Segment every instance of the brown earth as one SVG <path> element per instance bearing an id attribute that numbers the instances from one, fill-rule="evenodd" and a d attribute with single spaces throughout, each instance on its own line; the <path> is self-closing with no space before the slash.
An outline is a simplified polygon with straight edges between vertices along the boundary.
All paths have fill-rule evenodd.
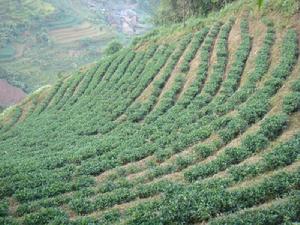
<path id="1" fill-rule="evenodd" d="M 0 79 L 0 106 L 2 106 L 6 107 L 17 103 L 24 99 L 26 97 L 26 93 L 22 90 L 19 88 L 15 87 L 11 85 L 5 80 Z"/>

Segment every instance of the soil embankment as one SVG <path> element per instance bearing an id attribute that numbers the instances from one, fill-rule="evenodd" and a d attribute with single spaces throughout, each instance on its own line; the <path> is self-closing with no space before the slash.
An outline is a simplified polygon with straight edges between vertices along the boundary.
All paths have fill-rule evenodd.
<path id="1" fill-rule="evenodd" d="M 13 86 L 11 85 L 5 80 L 0 79 L 0 106 L 5 107 L 18 103 L 26 97 L 26 93 L 21 89 Z"/>

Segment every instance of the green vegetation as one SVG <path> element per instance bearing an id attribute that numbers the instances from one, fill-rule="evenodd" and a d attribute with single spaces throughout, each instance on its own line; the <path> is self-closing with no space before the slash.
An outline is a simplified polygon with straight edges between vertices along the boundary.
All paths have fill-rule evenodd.
<path id="1" fill-rule="evenodd" d="M 238 9 L 240 2 L 232 3 L 224 14 L 188 22 L 180 29 L 164 28 L 137 39 L 130 47 L 115 48 L 98 62 L 71 75 L 61 77 L 55 84 L 36 93 L 21 103 L 4 111 L 0 117 L 0 224 L 63 224 L 67 225 L 110 224 L 134 225 L 139 224 L 295 224 L 300 222 L 299 192 L 300 182 L 300 112 L 299 101 L 300 85 L 299 38 L 297 21 L 290 17 L 290 26 L 284 28 L 278 25 L 281 15 L 271 15 L 261 18 L 255 1 L 245 5 L 233 14 L 229 8 Z"/>
<path id="2" fill-rule="evenodd" d="M 161 0 L 160 5 L 155 22 L 159 24 L 164 24 L 176 22 L 181 22 L 186 20 L 186 18 L 193 16 L 202 16 L 207 14 L 213 11 L 218 11 L 228 3 L 232 2 L 234 0 L 202 0 L 198 1 L 190 0 Z"/>
<path id="3" fill-rule="evenodd" d="M 258 6 L 263 10 L 280 11 L 280 12 L 285 14 L 286 15 L 292 15 L 295 13 L 300 11 L 300 5 L 299 1 L 289 0 L 284 1 L 276 0 L 267 1 L 263 0 L 258 0 Z"/>
<path id="4" fill-rule="evenodd" d="M 153 8 L 158 4 L 156 0 L 139 1 L 136 5 L 132 5 L 138 1 L 112 0 L 108 2 L 102 1 L 76 0 L 72 1 L 68 0 L 40 0 L 36 1 L 28 0 L 12 0 L 8 3 L 4 0 L 0 0 L 1 9 L 0 10 L 0 64 L 1 70 L 5 70 L 7 75 L 5 78 L 12 84 L 21 88 L 28 93 L 33 91 L 44 85 L 51 84 L 57 81 L 62 74 L 74 72 L 83 66 L 98 61 L 101 56 L 105 54 L 105 46 L 114 39 L 127 46 L 133 36 L 143 33 L 151 28 L 151 25 L 148 18 L 153 12 Z M 122 28 L 126 25 L 122 23 L 129 19 L 125 17 L 128 10 L 136 12 L 137 18 L 137 23 L 129 24 L 127 30 Z M 0 71 L 1 77 L 5 76 Z"/>
<path id="5" fill-rule="evenodd" d="M 117 52 L 122 48 L 122 44 L 116 41 L 112 41 L 105 50 L 105 54 L 108 55 L 109 55 L 113 54 Z"/>

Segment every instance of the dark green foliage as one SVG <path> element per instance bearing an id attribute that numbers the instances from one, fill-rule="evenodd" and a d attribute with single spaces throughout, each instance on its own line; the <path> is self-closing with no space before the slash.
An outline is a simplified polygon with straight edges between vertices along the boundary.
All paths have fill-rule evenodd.
<path id="1" fill-rule="evenodd" d="M 160 151 L 160 149 L 157 151 L 155 153 L 156 158 L 160 161 L 162 161 L 168 158 L 174 153 L 173 149 L 169 148 L 165 149 L 161 149 Z"/>
<path id="2" fill-rule="evenodd" d="M 297 81 L 293 82 L 292 86 L 291 87 L 292 92 L 286 96 L 284 97 L 283 102 L 283 111 L 289 114 L 293 113 L 300 110 L 300 83 L 298 79 Z"/>
<path id="3" fill-rule="evenodd" d="M 252 152 L 258 151 L 264 149 L 268 144 L 268 138 L 262 134 L 260 133 L 256 133 L 258 134 L 248 135 L 244 138 L 242 142 L 242 146 L 243 146 L 247 149 Z"/>
<path id="4" fill-rule="evenodd" d="M 37 213 L 26 215 L 24 221 L 24 225 L 35 225 L 46 224 L 50 223 L 53 224 L 61 224 L 64 222 L 61 222 L 67 219 L 67 215 L 60 210 L 55 208 L 46 208 L 48 209 L 42 208 Z"/>
<path id="5" fill-rule="evenodd" d="M 264 163 L 264 167 L 270 170 L 281 166 L 288 165 L 295 161 L 299 156 L 300 152 L 300 136 L 299 134 L 297 135 L 287 142 L 279 145 L 280 146 L 275 147 L 273 151 L 264 155 L 263 157 Z"/>
<path id="6" fill-rule="evenodd" d="M 233 147 L 225 148 L 223 152 L 218 155 L 215 159 L 207 163 L 194 166 L 185 172 L 184 176 L 189 182 L 194 181 L 201 178 L 205 178 L 217 173 L 226 169 L 232 165 L 240 163 L 240 162 L 253 154 L 266 148 L 270 140 L 277 138 L 286 127 L 287 119 L 286 115 L 282 114 L 278 114 L 268 118 L 262 123 L 260 129 L 256 133 L 245 136 L 241 141 L 241 145 L 237 147 Z M 224 141 L 226 140 L 228 141 L 234 139 L 234 133 L 228 133 L 223 130 L 220 134 Z M 240 179 L 239 176 L 243 176 L 245 172 L 250 172 L 246 169 L 247 170 L 242 170 L 242 175 L 238 175 L 240 171 L 231 168 L 231 170 L 234 175 L 234 179 Z M 204 151 L 208 151 L 207 156 L 209 156 L 213 150 L 208 150 L 204 147 Z M 255 173 L 258 171 L 256 167 L 251 167 Z M 237 128 L 231 129 L 233 130 Z"/>
<path id="7" fill-rule="evenodd" d="M 4 217 L 8 216 L 9 210 L 9 205 L 8 200 L 7 202 L 4 198 L 2 201 L 1 199 L 0 208 L 0 217 Z"/>
<path id="8" fill-rule="evenodd" d="M 283 109 L 286 113 L 290 114 L 292 113 L 300 110 L 300 92 L 294 92 L 296 93 L 292 93 L 286 96 L 285 97 L 283 103 Z"/>
<path id="9" fill-rule="evenodd" d="M 0 217 L 0 224 L 7 225 L 17 225 L 19 224 L 16 219 L 15 219 L 11 217 Z"/>
<path id="10" fill-rule="evenodd" d="M 300 92 L 300 80 L 296 80 L 298 81 L 293 82 L 292 87 L 293 88 L 291 88 L 293 92 Z"/>
<path id="11" fill-rule="evenodd" d="M 228 3 L 233 2 L 233 0 L 227 0 L 229 1 L 221 0 L 197 0 L 199 1 L 191 0 L 181 0 L 183 1 L 175 0 L 162 0 L 156 14 L 155 21 L 158 24 L 166 24 L 185 21 L 187 17 L 203 15 L 207 15 L 210 12 L 219 10 L 223 7 Z"/>
<path id="12" fill-rule="evenodd" d="M 113 41 L 109 43 L 107 47 L 104 51 L 105 54 L 107 55 L 111 55 L 116 53 L 122 49 L 122 47 L 123 47 L 121 43 L 117 41 Z"/>
<path id="13" fill-rule="evenodd" d="M 291 190 L 299 184 L 299 175 L 296 171 L 289 174 L 282 172 L 274 175 L 268 179 L 264 180 L 255 186 L 251 186 L 246 188 L 229 191 L 222 187 L 221 186 L 217 188 L 206 187 L 200 184 L 196 184 L 184 186 L 180 185 L 174 185 L 170 186 L 161 202 L 156 202 L 151 204 L 139 205 L 130 210 L 129 221 L 127 224 L 141 224 L 155 221 L 155 224 L 189 224 L 198 221 L 205 221 L 221 213 L 228 212 L 232 212 L 247 207 L 251 207 L 261 203 L 269 199 L 283 196 L 285 192 L 287 192 Z M 298 211 L 295 215 L 293 216 L 298 216 Z"/>
<path id="14" fill-rule="evenodd" d="M 119 222 L 121 215 L 121 213 L 117 210 L 111 210 L 111 211 L 104 213 L 98 221 L 99 224 L 108 225 L 109 225 L 113 223 Z"/>
<path id="15" fill-rule="evenodd" d="M 207 224 L 212 225 L 225 225 L 223 224 L 232 225 L 239 224 L 250 225 L 254 224 L 258 225 L 262 225 L 269 224 L 267 225 L 286 224 L 293 224 L 292 222 L 297 220 L 300 215 L 300 207 L 299 203 L 300 201 L 299 196 L 300 193 L 295 192 L 295 193 L 285 199 L 279 199 L 277 203 L 276 201 L 269 206 L 258 208 L 249 209 L 244 211 L 232 214 L 227 215 L 217 219 L 213 219 Z"/>
<path id="16" fill-rule="evenodd" d="M 217 145 L 211 144 L 208 145 L 202 144 L 199 145 L 194 148 L 194 150 L 198 156 L 199 155 L 202 158 L 206 158 L 212 154 L 217 147 L 215 146 Z"/>
<path id="17" fill-rule="evenodd" d="M 256 96 L 252 98 L 248 101 L 248 104 L 241 108 L 239 112 L 242 118 L 249 123 L 249 124 L 254 123 L 259 120 L 267 113 L 270 108 L 270 104 L 268 101 L 268 100 L 267 96 L 263 95 L 261 95 L 260 98 L 256 98 Z"/>
<path id="18" fill-rule="evenodd" d="M 240 134 L 244 132 L 244 131 L 247 127 L 248 123 L 244 119 L 237 117 L 233 118 L 227 123 L 227 124 L 225 128 L 219 131 L 219 134 L 222 139 L 225 143 L 227 143 L 235 137 Z"/>
<path id="19" fill-rule="evenodd" d="M 299 154 L 300 148 L 299 135 L 297 135 L 292 138 L 286 142 L 278 145 L 273 148 L 271 152 L 268 152 L 263 155 L 261 160 L 253 164 L 248 164 L 232 166 L 229 170 L 230 173 L 236 181 L 240 181 L 248 177 L 256 176 L 262 172 L 274 170 L 279 167 L 289 165 L 294 162 L 297 158 Z"/>
<path id="20" fill-rule="evenodd" d="M 261 131 L 268 139 L 272 140 L 278 136 L 287 126 L 288 122 L 288 116 L 284 114 L 280 114 L 278 115 L 272 116 L 264 120 L 261 126 Z"/>
<path id="21" fill-rule="evenodd" d="M 91 203 L 92 202 L 83 198 L 77 198 L 70 201 L 69 206 L 71 209 L 75 211 L 79 214 L 86 214 L 90 213 L 94 211 L 94 209 Z"/>

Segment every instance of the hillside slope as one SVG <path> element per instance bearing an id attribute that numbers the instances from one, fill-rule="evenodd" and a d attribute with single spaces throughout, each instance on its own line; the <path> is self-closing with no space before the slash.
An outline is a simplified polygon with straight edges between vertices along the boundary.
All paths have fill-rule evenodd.
<path id="1" fill-rule="evenodd" d="M 153 28 L 148 19 L 152 14 L 150 4 L 154 7 L 156 0 L 137 1 L 133 0 L 112 0 L 110 1 L 88 0 L 11 0 L 0 0 L 0 78 L 4 79 L 14 86 L 21 88 L 26 92 L 29 93 L 44 85 L 56 82 L 61 73 L 72 72 L 87 64 L 97 62 L 103 54 L 106 45 L 110 42 L 115 39 L 126 45 L 134 37 L 147 31 Z"/>
<path id="2" fill-rule="evenodd" d="M 212 15 L 206 19 L 192 19 L 185 28 L 180 25 L 155 31 L 141 38 L 130 48 L 123 49 L 113 55 L 107 56 L 91 68 L 81 70 L 71 76 L 63 78 L 53 86 L 48 86 L 38 91 L 18 105 L 7 110 L 1 114 L 0 146 L 0 224 L 154 224 L 295 224 L 300 221 L 300 69 L 299 45 L 300 35 L 299 14 L 287 17 L 271 11 L 263 18 L 253 4 L 238 0 L 216 15 Z"/>

